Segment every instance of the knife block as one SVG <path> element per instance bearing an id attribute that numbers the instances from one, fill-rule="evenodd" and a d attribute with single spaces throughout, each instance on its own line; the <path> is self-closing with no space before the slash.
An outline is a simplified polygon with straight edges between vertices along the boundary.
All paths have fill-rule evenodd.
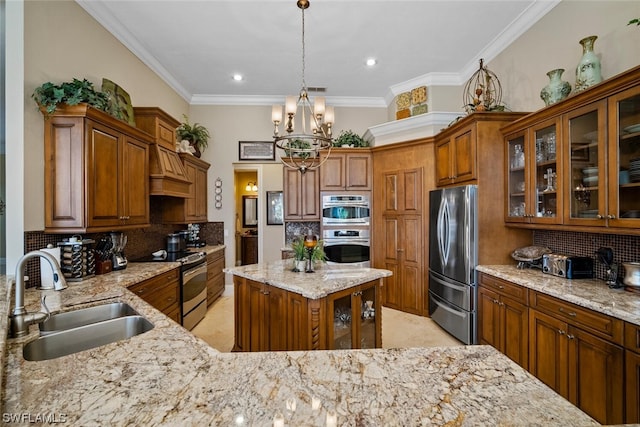
<path id="1" fill-rule="evenodd" d="M 103 261 L 101 260 L 96 260 L 95 273 L 96 275 L 100 275 L 108 273 L 112 271 L 112 261 L 108 259 Z"/>

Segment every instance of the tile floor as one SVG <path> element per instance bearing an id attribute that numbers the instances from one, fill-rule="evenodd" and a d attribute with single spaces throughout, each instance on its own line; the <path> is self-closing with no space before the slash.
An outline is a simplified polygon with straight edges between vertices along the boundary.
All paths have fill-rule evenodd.
<path id="1" fill-rule="evenodd" d="M 454 346 L 459 346 L 464 344 L 443 330 L 434 322 L 428 318 L 410 314 L 384 307 L 382 311 L 382 340 L 383 348 Z M 209 308 L 206 316 L 191 332 L 221 352 L 228 352 L 232 350 L 234 339 L 233 291 L 232 286 L 227 286 L 225 292 Z"/>

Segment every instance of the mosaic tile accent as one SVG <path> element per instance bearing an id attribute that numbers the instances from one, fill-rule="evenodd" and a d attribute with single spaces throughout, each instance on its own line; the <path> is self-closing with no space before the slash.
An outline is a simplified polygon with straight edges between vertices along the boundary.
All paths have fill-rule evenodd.
<path id="1" fill-rule="evenodd" d="M 606 280 L 605 273 L 605 265 L 599 262 L 595 254 L 598 248 L 603 247 L 608 247 L 614 251 L 614 263 L 632 262 L 636 262 L 640 261 L 640 236 L 634 236 L 607 234 L 591 233 L 583 233 L 564 231 L 536 230 L 534 233 L 533 244 L 548 247 L 554 252 L 569 255 L 593 257 L 594 261 L 594 273 L 595 277 L 602 280 Z M 619 278 L 622 279 L 624 270 L 620 267 Z"/>
<path id="2" fill-rule="evenodd" d="M 427 104 L 422 104 L 420 105 L 414 106 L 412 109 L 411 115 L 414 116 L 427 113 L 428 112 L 428 108 Z"/>
<path id="3" fill-rule="evenodd" d="M 309 229 L 311 229 L 313 234 L 320 236 L 320 222 L 285 222 L 285 244 L 288 245 L 292 243 L 298 236 L 302 236 L 307 234 Z"/>

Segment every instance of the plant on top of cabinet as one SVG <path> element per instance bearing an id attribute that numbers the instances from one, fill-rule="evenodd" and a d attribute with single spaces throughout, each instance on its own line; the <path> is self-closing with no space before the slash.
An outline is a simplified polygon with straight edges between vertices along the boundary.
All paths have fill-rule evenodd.
<path id="1" fill-rule="evenodd" d="M 334 147 L 368 147 L 369 143 L 360 136 L 351 130 L 342 130 L 339 135 L 335 140 L 333 144 Z"/>
<path id="2" fill-rule="evenodd" d="M 188 116 L 183 114 L 184 121 L 176 130 L 176 134 L 179 141 L 184 140 L 189 141 L 190 145 L 196 150 L 194 154 L 197 158 L 201 156 L 201 151 L 208 147 L 208 141 L 211 137 L 208 129 L 199 123 L 189 123 Z"/>
<path id="3" fill-rule="evenodd" d="M 109 104 L 108 96 L 104 93 L 94 89 L 93 83 L 85 79 L 81 80 L 75 78 L 70 82 L 64 82 L 59 85 L 47 82 L 36 88 L 31 96 L 39 106 L 46 111 L 46 116 L 54 113 L 59 104 L 76 105 L 84 102 L 102 111 L 107 111 Z"/>

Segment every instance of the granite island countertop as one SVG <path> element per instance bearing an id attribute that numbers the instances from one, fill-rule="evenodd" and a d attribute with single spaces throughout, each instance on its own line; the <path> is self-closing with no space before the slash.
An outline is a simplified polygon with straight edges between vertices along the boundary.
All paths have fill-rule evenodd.
<path id="1" fill-rule="evenodd" d="M 125 301 L 155 325 L 152 330 L 127 340 L 47 361 L 29 362 L 22 358 L 22 345 L 37 336 L 36 327 L 26 338 L 6 340 L 7 306 L 2 306 L 4 329 L 2 338 L 5 372 L 2 391 L 3 423 L 17 418 L 21 421 L 11 425 L 43 425 L 33 420 L 53 419 L 73 425 L 258 425 L 271 426 L 276 414 L 281 413 L 289 425 L 325 425 L 327 411 L 336 411 L 338 425 L 598 425 L 592 419 L 492 347 L 480 346 L 403 349 L 389 349 L 254 353 L 219 353 L 127 290 L 127 286 L 173 267 L 170 263 L 131 263 L 126 270 L 71 284 L 68 289 L 58 293 L 58 306 L 62 309 L 108 301 Z M 26 299 L 28 311 L 37 310 L 40 291 L 28 290 Z M 3 289 L 1 301 L 7 301 L 8 279 L 2 276 Z"/>
<path id="2" fill-rule="evenodd" d="M 622 289 L 610 289 L 603 280 L 593 279 L 568 279 L 546 274 L 536 269 L 519 269 L 514 265 L 481 265 L 477 267 L 477 271 L 492 275 L 525 287 L 556 297 L 560 299 L 640 326 L 640 294 Z"/>
<path id="3" fill-rule="evenodd" d="M 314 273 L 292 272 L 292 260 L 280 260 L 270 263 L 263 263 L 224 268 L 224 272 L 297 293 L 307 298 L 318 299 L 341 290 L 346 289 L 371 281 L 391 276 L 392 272 L 388 270 L 342 265 L 316 264 Z"/>

